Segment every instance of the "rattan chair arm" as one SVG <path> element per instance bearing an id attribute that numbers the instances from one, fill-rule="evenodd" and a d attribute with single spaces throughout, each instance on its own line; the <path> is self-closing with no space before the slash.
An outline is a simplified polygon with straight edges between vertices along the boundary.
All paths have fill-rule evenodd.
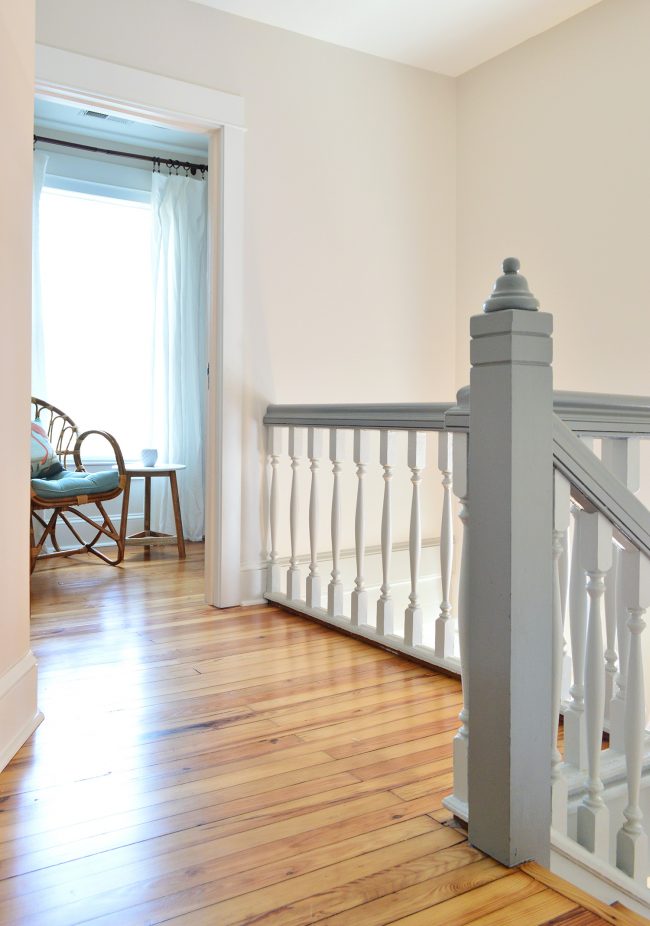
<path id="1" fill-rule="evenodd" d="M 118 471 L 122 477 L 125 473 L 125 467 L 123 455 L 120 447 L 115 438 L 109 433 L 104 431 L 91 429 L 86 431 L 79 435 L 75 444 L 73 453 L 74 455 L 75 467 L 77 471 L 85 471 L 81 458 L 81 447 L 84 440 L 90 435 L 98 435 L 107 440 L 110 444 L 114 453 Z"/>

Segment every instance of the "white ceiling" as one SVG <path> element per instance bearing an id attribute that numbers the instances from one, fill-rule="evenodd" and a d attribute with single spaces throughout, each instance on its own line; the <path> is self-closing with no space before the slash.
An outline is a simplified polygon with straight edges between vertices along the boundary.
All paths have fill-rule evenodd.
<path id="1" fill-rule="evenodd" d="M 349 48 L 454 77 L 548 29 L 595 4 L 598 0 L 194 0 L 216 9 Z"/>

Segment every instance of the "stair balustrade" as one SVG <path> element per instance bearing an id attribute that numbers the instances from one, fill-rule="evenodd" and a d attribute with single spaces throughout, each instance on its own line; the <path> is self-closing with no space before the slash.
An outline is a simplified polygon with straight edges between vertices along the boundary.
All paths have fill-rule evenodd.
<path id="1" fill-rule="evenodd" d="M 650 742 L 646 733 L 647 699 L 642 660 L 646 609 L 650 606 L 650 513 L 639 500 L 639 440 L 650 436 L 650 398 L 551 391 L 551 316 L 539 312 L 514 259 L 509 259 L 482 316 L 472 319 L 472 380 L 453 403 L 362 405 L 271 405 L 265 417 L 270 478 L 267 599 L 408 656 L 462 676 L 463 704 L 454 743 L 454 784 L 444 804 L 468 824 L 471 842 L 508 865 L 533 857 L 547 865 L 552 851 L 583 858 L 585 852 L 636 882 L 641 893 L 649 872 L 645 818 L 650 808 Z M 423 536 L 435 483 L 426 466 L 426 454 L 437 438 L 439 537 L 433 539 L 437 564 L 427 566 L 427 595 L 423 594 L 422 553 L 433 541 Z M 286 432 L 291 477 L 286 519 L 279 476 Z M 301 530 L 300 498 L 309 495 L 307 533 Z M 288 522 L 288 557 L 279 549 Z M 324 589 L 320 570 L 331 567 L 329 583 Z M 329 540 L 319 534 L 329 512 Z M 406 519 L 406 492 L 410 480 L 410 513 Z M 429 591 L 433 576 L 438 591 L 434 602 Z M 344 549 L 347 536 L 354 536 L 353 550 Z M 280 567 L 287 564 L 284 588 Z"/>

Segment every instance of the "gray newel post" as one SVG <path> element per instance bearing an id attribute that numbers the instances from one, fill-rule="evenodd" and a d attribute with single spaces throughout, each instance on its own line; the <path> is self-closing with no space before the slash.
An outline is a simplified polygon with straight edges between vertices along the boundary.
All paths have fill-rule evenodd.
<path id="1" fill-rule="evenodd" d="M 510 867 L 530 859 L 549 865 L 551 808 L 550 769 L 551 754 L 552 604 L 552 340 L 552 315 L 541 313 L 515 258 L 508 258 L 481 315 L 472 317 L 469 464 L 469 503 L 468 677 L 471 712 L 469 744 L 469 839 L 474 845 Z"/>

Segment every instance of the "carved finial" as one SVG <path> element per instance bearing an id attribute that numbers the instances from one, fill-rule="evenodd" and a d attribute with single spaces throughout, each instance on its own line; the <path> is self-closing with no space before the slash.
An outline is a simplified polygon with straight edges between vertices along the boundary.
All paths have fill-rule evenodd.
<path id="1" fill-rule="evenodd" d="M 539 302 L 529 290 L 526 278 L 519 274 L 520 262 L 516 257 L 508 257 L 503 262 L 503 275 L 498 278 L 494 285 L 492 294 L 484 304 L 483 308 L 486 313 L 511 309 L 537 311 L 539 307 Z"/>

